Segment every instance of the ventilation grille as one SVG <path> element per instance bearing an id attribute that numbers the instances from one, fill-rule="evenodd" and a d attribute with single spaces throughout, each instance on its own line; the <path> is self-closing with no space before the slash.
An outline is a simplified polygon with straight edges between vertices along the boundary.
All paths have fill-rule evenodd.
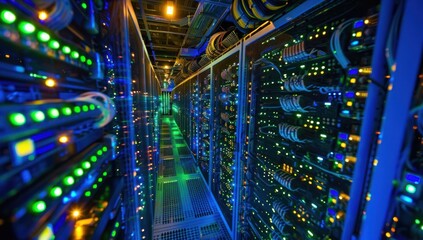
<path id="1" fill-rule="evenodd" d="M 196 239 L 200 239 L 198 228 L 199 227 L 194 227 L 192 228 L 185 228 L 164 232 L 156 236 L 154 236 L 154 240 L 185 240 L 192 239 L 192 240 Z"/>
<path id="2" fill-rule="evenodd" d="M 164 156 L 173 156 L 173 148 L 169 147 L 170 148 L 161 148 L 161 154 L 162 158 Z"/>
<path id="3" fill-rule="evenodd" d="M 200 239 L 210 239 L 223 240 L 230 239 L 230 237 L 226 230 L 224 225 L 223 222 L 218 222 L 220 223 L 215 223 L 201 227 L 200 229 L 200 233 L 201 233 Z"/>
<path id="4" fill-rule="evenodd" d="M 164 183 L 163 186 L 163 224 L 178 222 L 183 221 L 184 219 L 183 209 L 182 202 L 180 196 L 180 192 L 178 184 L 178 182 L 170 182 L 168 183 Z"/>
<path id="5" fill-rule="evenodd" d="M 209 203 L 206 192 L 205 191 L 204 184 L 201 179 L 197 178 L 195 179 L 190 179 L 186 181 L 186 182 L 190 196 L 192 207 L 193 205 L 194 212 L 194 216 L 197 218 L 205 216 L 212 215 L 213 211 Z"/>

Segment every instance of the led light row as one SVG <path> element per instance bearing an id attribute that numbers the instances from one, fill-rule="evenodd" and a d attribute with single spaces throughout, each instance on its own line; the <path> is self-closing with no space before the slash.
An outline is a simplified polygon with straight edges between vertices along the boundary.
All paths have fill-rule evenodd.
<path id="1" fill-rule="evenodd" d="M 77 182 L 76 179 L 80 178 L 92 167 L 92 163 L 97 162 L 98 158 L 108 151 L 108 147 L 104 146 L 99 148 L 96 152 L 89 157 L 89 160 L 85 160 L 80 164 L 76 167 L 71 170 L 71 173 L 65 174 L 61 182 L 63 184 L 57 184 L 48 190 L 49 196 L 54 199 L 60 197 L 63 193 L 63 189 L 69 187 L 73 185 Z M 47 209 L 46 201 L 40 199 L 35 201 L 30 204 L 30 208 L 33 213 L 38 214 L 43 212 Z M 98 180 L 98 182 L 102 182 L 103 180 L 101 176 Z M 107 172 L 103 172 L 103 176 L 107 176 Z M 84 194 L 87 196 L 87 193 Z"/>
<path id="2" fill-rule="evenodd" d="M 96 107 L 93 103 L 88 105 L 76 106 L 72 108 L 70 107 L 62 107 L 60 112 L 58 108 L 49 108 L 46 112 L 39 110 L 34 110 L 29 113 L 30 118 L 33 122 L 38 123 L 42 122 L 46 120 L 46 114 L 49 119 L 54 119 L 58 118 L 61 114 L 64 116 L 69 116 L 74 113 L 78 113 L 91 111 L 96 109 Z M 22 126 L 27 123 L 27 118 L 24 113 L 18 112 L 14 112 L 8 115 L 8 119 L 11 125 L 17 127 Z"/>
<path id="3" fill-rule="evenodd" d="M 52 39 L 48 33 L 41 30 L 36 32 L 36 27 L 32 23 L 25 21 L 18 21 L 18 29 L 21 34 L 25 35 L 29 35 L 36 34 L 38 40 L 43 43 L 47 44 L 50 49 L 57 50 L 61 48 L 62 54 L 70 55 L 71 58 L 77 60 L 78 58 L 80 62 L 86 64 L 90 67 L 93 63 L 92 60 L 81 54 L 77 50 L 72 50 L 69 46 L 65 45 L 61 46 L 61 44 L 56 40 Z M 6 10 L 2 10 L 0 13 L 0 19 L 3 24 L 11 25 L 15 23 L 17 19 L 16 15 L 12 11 Z"/>

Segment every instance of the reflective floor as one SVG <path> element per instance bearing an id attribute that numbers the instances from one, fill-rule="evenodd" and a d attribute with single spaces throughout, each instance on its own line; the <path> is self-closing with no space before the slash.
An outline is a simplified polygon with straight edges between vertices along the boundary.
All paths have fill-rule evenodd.
<path id="1" fill-rule="evenodd" d="M 162 126 L 160 150 L 161 161 L 160 159 L 157 186 L 155 212 L 153 228 L 153 239 L 230 239 L 227 226 L 223 221 L 215 200 L 208 189 L 198 169 L 195 165 L 194 160 L 180 131 L 172 117 L 164 117 L 162 120 Z"/>

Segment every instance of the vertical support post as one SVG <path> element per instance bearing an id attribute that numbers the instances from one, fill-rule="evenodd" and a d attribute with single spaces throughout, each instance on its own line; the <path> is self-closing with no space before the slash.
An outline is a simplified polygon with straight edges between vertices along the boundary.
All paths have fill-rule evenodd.
<path id="1" fill-rule="evenodd" d="M 361 209 L 365 193 L 366 183 L 367 183 L 371 164 L 371 155 L 375 145 L 377 137 L 376 133 L 381 117 L 385 94 L 381 86 L 386 86 L 386 64 L 385 55 L 386 41 L 390 28 L 394 10 L 394 0 L 382 1 L 382 7 L 379 16 L 375 45 L 372 57 L 372 71 L 371 78 L 373 81 L 368 88 L 368 96 L 365 107 L 364 112 L 365 117 L 362 122 L 360 137 L 360 141 L 357 152 L 357 161 L 355 165 L 352 184 L 350 192 L 351 197 L 348 205 L 345 223 L 342 235 L 342 240 L 350 240 L 358 224 L 357 218 L 360 214 Z"/>
<path id="2" fill-rule="evenodd" d="M 381 239 L 382 234 L 388 214 L 394 200 L 392 196 L 394 189 L 392 181 L 398 178 L 399 171 L 404 167 L 399 161 L 401 157 L 402 148 L 407 131 L 411 130 L 407 128 L 410 117 L 410 109 L 418 75 L 422 61 L 423 45 L 423 33 L 420 26 L 423 22 L 423 15 L 420 13 L 423 8 L 423 2 L 420 0 L 409 0 L 404 2 L 405 5 L 397 50 L 396 63 L 396 70 L 392 75 L 391 79 L 392 89 L 388 94 L 385 110 L 384 120 L 381 131 L 381 142 L 378 148 L 376 157 L 378 164 L 374 169 L 370 190 L 371 198 L 366 207 L 366 215 L 362 223 L 361 228 L 362 229 L 360 239 Z"/>
<path id="3" fill-rule="evenodd" d="M 246 120 L 248 101 L 247 102 L 248 94 L 247 92 L 248 88 L 248 82 L 246 81 L 245 74 L 247 70 L 244 54 L 245 54 L 244 47 L 244 43 L 242 40 L 239 55 L 239 66 L 238 70 L 239 74 L 238 81 L 238 101 L 237 112 L 238 116 L 236 126 L 235 162 L 234 191 L 233 211 L 232 234 L 232 239 L 240 239 L 240 234 L 238 226 L 239 220 L 240 211 L 240 207 L 242 204 L 241 189 L 242 191 L 243 166 L 243 163 L 245 144 L 244 140 L 246 139 L 247 125 L 247 118 Z"/>

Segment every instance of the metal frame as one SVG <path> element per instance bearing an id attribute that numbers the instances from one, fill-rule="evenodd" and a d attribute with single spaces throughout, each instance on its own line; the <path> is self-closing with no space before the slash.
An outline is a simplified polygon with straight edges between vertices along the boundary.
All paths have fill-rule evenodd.
<path id="1" fill-rule="evenodd" d="M 423 8 L 423 2 L 419 0 L 406 0 L 404 9 L 399 40 L 397 49 L 396 64 L 396 70 L 391 77 L 392 90 L 388 93 L 381 132 L 381 142 L 378 148 L 376 157 L 378 163 L 374 170 L 370 189 L 371 199 L 368 203 L 365 211 L 366 215 L 361 225 L 361 232 L 360 239 L 380 239 L 382 235 L 385 223 L 390 217 L 388 214 L 393 206 L 392 202 L 393 200 L 392 195 L 395 186 L 391 183 L 398 178 L 398 171 L 403 168 L 399 159 L 401 159 L 402 148 L 407 131 L 411 131 L 407 127 L 410 116 L 410 108 L 412 101 L 418 75 L 422 61 L 423 45 L 423 33 L 420 26 L 423 22 L 423 15 L 420 13 Z"/>

